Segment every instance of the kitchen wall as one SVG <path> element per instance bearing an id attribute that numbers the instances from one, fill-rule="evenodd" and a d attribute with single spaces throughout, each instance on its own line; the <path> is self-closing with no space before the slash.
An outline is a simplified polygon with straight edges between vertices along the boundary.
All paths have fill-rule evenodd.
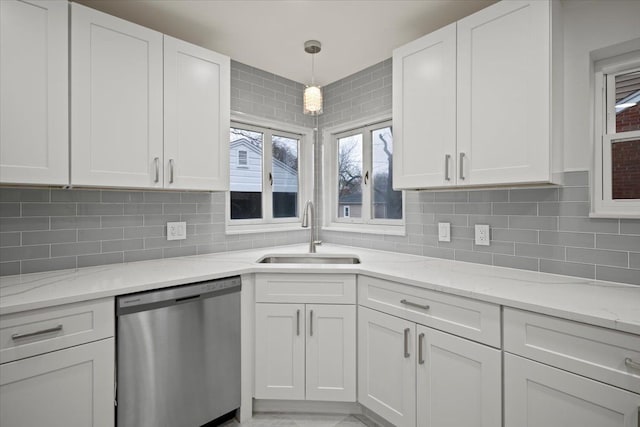
<path id="1" fill-rule="evenodd" d="M 406 192 L 406 236 L 389 236 L 361 233 L 322 231 L 321 238 L 326 242 L 507 267 L 629 283 L 640 285 L 640 220 L 589 219 L 589 178 L 587 170 L 565 172 L 565 185 L 561 187 L 477 190 L 473 191 L 432 191 Z M 388 113 L 391 118 L 391 98 L 390 94 L 391 62 L 388 60 L 368 68 L 326 87 L 324 92 L 327 110 L 320 120 L 321 129 Z M 474 244 L 474 224 L 489 224 L 491 228 L 491 246 L 478 246 Z M 437 242 L 437 222 L 451 222 L 451 242 Z M 566 102 L 569 110 L 575 102 L 569 98 Z M 583 123 L 589 123 L 588 117 L 581 117 Z M 586 140 L 583 146 L 591 146 Z"/>
<path id="2" fill-rule="evenodd" d="M 638 15 L 640 2 L 617 0 L 612 8 L 611 2 L 564 1 L 565 37 L 565 148 L 566 185 L 560 188 L 504 189 L 469 191 L 426 191 L 406 193 L 407 236 L 387 236 L 359 233 L 320 232 L 323 241 L 363 247 L 525 269 L 640 284 L 640 220 L 588 219 L 589 182 L 588 175 L 591 160 L 590 109 L 590 63 L 592 51 L 640 36 L 640 29 L 633 18 Z M 76 190 L 0 187 L 0 275 L 6 275 L 296 243 L 308 240 L 308 231 L 230 235 L 224 234 L 224 193 L 154 191 Z M 302 84 L 232 61 L 231 76 L 231 108 L 237 112 L 313 128 L 316 118 L 302 115 Z M 325 112 L 317 119 L 320 130 L 354 121 L 391 113 L 391 63 L 389 59 L 325 87 Z M 164 224 L 168 221 L 188 221 L 187 240 L 167 242 Z M 473 242 L 473 226 L 477 223 L 492 225 L 492 245 L 478 248 Z M 437 242 L 436 226 L 439 221 L 452 222 L 452 243 Z M 322 181 L 317 173 L 316 190 L 320 199 Z M 316 161 L 320 161 L 320 145 L 316 146 Z"/>
<path id="3" fill-rule="evenodd" d="M 189 255 L 290 244 L 306 241 L 309 232 L 304 230 L 282 233 L 258 233 L 242 235 L 225 235 L 225 193 L 154 191 L 131 191 L 43 188 L 14 188 L 2 187 L 0 193 L 0 276 Z M 302 97 L 303 85 L 243 64 L 231 61 L 231 106 L 233 111 L 312 128 L 315 119 L 302 115 Z M 166 221 L 187 221 L 187 239 L 180 241 L 166 241 Z"/>

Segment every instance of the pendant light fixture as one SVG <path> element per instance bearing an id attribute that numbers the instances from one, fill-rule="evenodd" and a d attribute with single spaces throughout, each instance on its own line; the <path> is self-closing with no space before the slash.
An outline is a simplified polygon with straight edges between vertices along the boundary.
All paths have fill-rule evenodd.
<path id="1" fill-rule="evenodd" d="M 309 40 L 304 43 L 304 50 L 312 56 L 312 77 L 311 84 L 305 87 L 303 98 L 303 113 L 309 115 L 318 115 L 323 113 L 323 100 L 321 88 L 315 84 L 314 75 L 314 55 L 321 51 L 321 43 L 316 40 Z"/>

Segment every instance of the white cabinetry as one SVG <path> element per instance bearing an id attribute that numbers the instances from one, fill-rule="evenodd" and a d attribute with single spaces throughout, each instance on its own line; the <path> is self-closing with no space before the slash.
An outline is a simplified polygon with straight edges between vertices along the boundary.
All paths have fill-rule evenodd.
<path id="1" fill-rule="evenodd" d="M 393 52 L 393 91 L 394 173 L 393 181 L 396 188 L 413 188 L 446 186 L 455 184 L 456 170 L 456 23 L 454 23 L 399 48 Z"/>
<path id="2" fill-rule="evenodd" d="M 71 19 L 71 102 L 71 184 L 85 186 L 188 189 L 193 190 L 224 190 L 228 188 L 228 136 L 230 101 L 230 62 L 229 58 L 98 11 L 73 3 Z"/>
<path id="3" fill-rule="evenodd" d="M 327 285 L 324 291 L 319 286 L 323 279 L 333 275 L 320 275 L 304 274 L 298 275 L 262 274 L 256 276 L 255 347 L 255 384 L 254 397 L 260 399 L 307 400 L 355 402 L 356 398 L 356 336 L 355 279 L 354 275 L 337 275 L 338 279 L 327 279 Z M 342 281 L 341 288 L 351 287 L 355 290 L 348 293 L 355 298 L 336 297 L 331 285 Z M 299 287 L 288 296 L 283 293 L 280 297 L 283 303 L 272 303 L 275 294 L 293 284 L 290 279 L 297 280 Z M 335 304 L 314 304 L 316 295 L 319 302 L 326 298 L 335 299 Z M 309 303 L 291 303 L 302 298 Z"/>
<path id="4" fill-rule="evenodd" d="M 164 188 L 197 190 L 222 191 L 228 189 L 229 138 L 230 80 L 230 58 L 211 51 L 165 35 L 164 40 L 164 165 Z"/>
<path id="5" fill-rule="evenodd" d="M 80 5 L 71 3 L 71 184 L 89 186 L 142 187 L 162 187 L 163 136 L 162 132 L 163 110 L 163 45 L 162 34 L 144 27 Z"/>
<path id="6" fill-rule="evenodd" d="M 589 427 L 630 427 L 640 424 L 640 337 L 625 333 L 528 312 L 506 308 L 504 312 L 505 350 L 504 382 L 505 386 L 505 427 L 529 426 L 538 427 L 584 426 Z"/>
<path id="7" fill-rule="evenodd" d="M 425 426 L 436 427 L 444 425 L 489 427 L 501 425 L 501 351 L 483 344 L 500 345 L 499 306 L 364 276 L 360 276 L 358 286 L 359 297 L 358 324 L 358 402 L 397 426 Z M 484 343 L 478 343 L 453 335 L 462 334 Z"/>
<path id="8" fill-rule="evenodd" d="M 26 1 L 2 0 L 0 4 L 0 45 L 0 162 L 0 183 L 64 185 L 69 184 L 68 89 L 68 5 L 66 1 L 44 1 L 30 0 Z"/>
<path id="9" fill-rule="evenodd" d="M 0 371 L 0 426 L 83 426 L 110 427 L 114 426 L 114 359 L 115 347 L 114 336 L 113 299 L 75 304 L 2 316 L 2 361 Z"/>
<path id="10" fill-rule="evenodd" d="M 561 37 L 558 33 L 557 2 L 528 0 L 524 1 L 502 1 L 394 51 L 394 126 L 396 150 L 394 157 L 394 183 L 397 188 L 423 188 L 428 187 L 540 183 L 557 183 L 562 166 L 561 125 L 562 89 L 560 85 L 562 74 Z M 456 82 L 453 86 L 442 71 L 450 72 L 452 67 L 457 71 Z M 457 111 L 451 120 L 451 108 Z"/>

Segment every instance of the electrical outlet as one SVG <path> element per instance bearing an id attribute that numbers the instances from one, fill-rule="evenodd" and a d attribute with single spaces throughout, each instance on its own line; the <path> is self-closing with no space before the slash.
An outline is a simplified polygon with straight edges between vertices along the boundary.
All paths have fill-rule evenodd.
<path id="1" fill-rule="evenodd" d="M 490 227 L 491 226 L 487 225 L 475 224 L 475 244 L 481 246 L 490 246 Z"/>
<path id="2" fill-rule="evenodd" d="M 186 239 L 186 222 L 167 222 L 167 240 L 182 240 Z"/>
<path id="3" fill-rule="evenodd" d="M 441 222 L 439 223 L 438 224 L 438 240 L 442 242 L 449 242 L 451 241 L 450 228 L 450 223 L 447 223 Z"/>

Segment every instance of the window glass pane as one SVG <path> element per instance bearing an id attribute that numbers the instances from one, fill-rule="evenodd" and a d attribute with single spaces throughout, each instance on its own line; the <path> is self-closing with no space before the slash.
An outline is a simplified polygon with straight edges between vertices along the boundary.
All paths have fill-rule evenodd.
<path id="1" fill-rule="evenodd" d="M 623 74 L 615 76 L 616 105 L 615 103 L 616 119 L 616 133 L 629 131 L 640 130 L 640 71 L 637 71 L 629 73 Z"/>
<path id="2" fill-rule="evenodd" d="M 299 183 L 298 174 L 298 140 L 274 135 L 272 138 L 272 166 L 273 186 L 272 184 L 273 198 L 272 205 L 274 218 L 282 218 L 297 217 L 298 207 L 298 187 Z"/>
<path id="3" fill-rule="evenodd" d="M 353 217 L 360 218 L 362 210 L 362 150 L 363 138 L 362 134 L 354 135 L 338 139 L 338 210 L 337 215 L 339 218 L 348 217 Z"/>
<path id="4" fill-rule="evenodd" d="M 237 128 L 230 128 L 230 165 L 237 165 L 230 168 L 230 177 L 231 219 L 249 219 L 262 218 L 263 137 L 263 133 Z"/>
<path id="5" fill-rule="evenodd" d="M 393 145 L 392 135 L 390 126 L 372 131 L 372 144 L 373 172 L 372 217 L 380 219 L 402 219 L 402 191 L 393 191 L 392 175 L 393 177 L 393 165 L 392 161 Z"/>
<path id="6" fill-rule="evenodd" d="M 640 199 L 640 139 L 625 141 L 613 142 L 611 146 L 612 190 L 612 199 Z"/>

